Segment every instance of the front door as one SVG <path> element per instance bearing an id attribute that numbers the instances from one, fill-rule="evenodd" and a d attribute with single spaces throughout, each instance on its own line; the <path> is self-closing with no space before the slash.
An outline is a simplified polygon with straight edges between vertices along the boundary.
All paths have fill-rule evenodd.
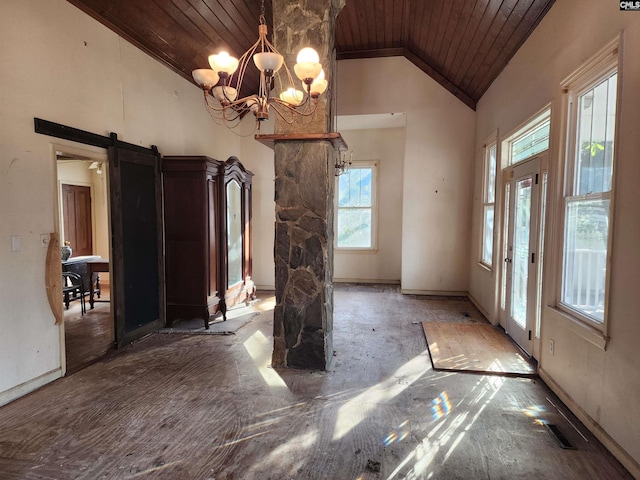
<path id="1" fill-rule="evenodd" d="M 506 331 L 521 348 L 529 354 L 533 354 L 533 340 L 536 330 L 535 322 L 537 317 L 538 301 L 537 289 L 538 263 L 537 241 L 539 220 L 538 211 L 540 191 L 540 158 L 536 157 L 511 167 L 512 172 L 508 190 L 509 194 L 506 217 L 507 225 L 507 243 L 505 251 L 506 299 Z"/>

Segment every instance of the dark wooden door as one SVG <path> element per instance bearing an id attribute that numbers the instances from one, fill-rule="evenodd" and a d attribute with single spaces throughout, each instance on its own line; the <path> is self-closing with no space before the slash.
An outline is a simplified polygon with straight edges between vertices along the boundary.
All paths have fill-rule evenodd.
<path id="1" fill-rule="evenodd" d="M 69 241 L 74 256 L 89 255 L 93 254 L 92 237 L 91 194 L 90 187 L 86 186 L 62 184 L 63 207 L 64 241 Z"/>
<path id="2" fill-rule="evenodd" d="M 162 209 L 160 155 L 148 154 L 109 146 L 109 165 L 112 241 L 111 268 L 115 279 L 111 294 L 114 315 L 116 348 L 119 348 L 163 326 L 165 322 L 164 311 L 164 276 L 162 252 Z"/>

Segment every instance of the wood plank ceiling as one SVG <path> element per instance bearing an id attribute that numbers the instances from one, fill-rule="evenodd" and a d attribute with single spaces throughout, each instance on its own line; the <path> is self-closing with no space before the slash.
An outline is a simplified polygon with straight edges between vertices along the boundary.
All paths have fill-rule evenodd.
<path id="1" fill-rule="evenodd" d="M 403 55 L 474 110 L 477 102 L 550 8 L 555 0 L 376 0 L 348 0 L 338 18 L 336 33 L 337 59 L 353 59 Z M 189 80 L 193 69 L 208 67 L 207 56 L 225 48 L 238 57 L 257 40 L 257 26 L 261 8 L 258 0 L 67 0 Z M 253 71 L 247 73 L 245 94 L 257 89 L 258 75 Z M 271 32 L 272 0 L 265 0 L 265 15 Z"/>

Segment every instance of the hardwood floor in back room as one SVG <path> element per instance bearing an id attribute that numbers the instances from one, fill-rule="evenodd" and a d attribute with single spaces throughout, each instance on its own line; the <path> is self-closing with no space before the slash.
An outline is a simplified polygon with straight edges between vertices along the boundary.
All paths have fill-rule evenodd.
<path id="1" fill-rule="evenodd" d="M 79 301 L 71 302 L 69 310 L 64 310 L 65 334 L 65 346 L 67 375 L 72 374 L 90 365 L 108 353 L 113 350 L 113 320 L 111 316 L 111 306 L 108 301 L 110 294 L 109 287 L 103 285 L 100 299 L 96 299 L 93 310 L 89 307 L 89 300 L 86 301 L 86 313 L 82 315 Z"/>
<path id="2" fill-rule="evenodd" d="M 539 380 L 433 371 L 420 321 L 457 320 L 464 312 L 481 322 L 483 318 L 466 298 L 403 296 L 393 287 L 335 286 L 334 359 L 328 372 L 271 368 L 273 293 L 259 291 L 259 315 L 233 335 L 152 335 L 80 371 L 0 408 L 0 479 L 164 479 L 243 480 L 500 479 L 623 479 L 632 478 Z M 562 449 L 543 424 L 556 424 L 576 449 Z"/>

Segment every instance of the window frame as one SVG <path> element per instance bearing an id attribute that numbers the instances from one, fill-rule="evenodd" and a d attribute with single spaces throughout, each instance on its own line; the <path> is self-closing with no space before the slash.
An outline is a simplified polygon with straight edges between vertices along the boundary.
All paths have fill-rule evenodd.
<path id="1" fill-rule="evenodd" d="M 618 153 L 621 76 L 621 66 L 619 56 L 620 38 L 615 38 L 562 82 L 564 126 L 561 164 L 562 168 L 562 190 L 557 209 L 560 241 L 557 245 L 559 262 L 556 274 L 556 308 L 573 320 L 599 333 L 606 339 L 608 330 L 612 245 L 614 225 L 614 204 L 616 177 L 616 158 Z M 567 240 L 566 230 L 568 218 L 566 214 L 569 203 L 582 200 L 605 200 L 609 201 L 608 216 L 608 227 L 606 244 L 603 313 L 602 322 L 564 302 L 565 244 Z M 580 96 L 597 86 L 602 82 L 610 78 L 613 74 L 617 74 L 616 85 L 616 103 L 610 188 L 601 192 L 582 194 L 577 194 L 575 182 L 579 167 L 576 157 L 579 139 L 578 132 L 579 123 L 578 114 L 578 107 Z"/>
<path id="2" fill-rule="evenodd" d="M 379 160 L 354 160 L 347 171 L 364 168 L 371 168 L 372 172 L 372 176 L 371 185 L 372 189 L 371 196 L 371 207 L 357 207 L 360 208 L 369 208 L 371 211 L 371 247 L 351 247 L 339 246 L 339 227 L 338 222 L 339 214 L 339 210 L 351 208 L 349 207 L 339 207 L 339 184 L 340 176 L 336 176 L 335 181 L 335 185 L 334 206 L 335 210 L 334 221 L 334 250 L 339 252 L 360 253 L 375 253 L 378 249 L 378 218 Z"/>
<path id="3" fill-rule="evenodd" d="M 482 206 L 480 243 L 479 248 L 479 259 L 478 263 L 489 271 L 493 270 L 495 256 L 496 234 L 496 200 L 499 186 L 497 177 L 499 152 L 497 131 L 485 140 L 483 148 Z M 488 207 L 493 210 L 493 228 L 490 236 L 486 236 L 486 216 Z M 490 238 L 491 244 L 491 258 L 487 260 L 484 255 L 485 253 L 485 242 Z M 493 176 L 493 198 L 489 199 L 491 175 Z M 493 158 L 494 163 L 492 173 L 490 169 L 491 152 L 493 148 L 494 153 Z"/>
<path id="4" fill-rule="evenodd" d="M 513 145 L 521 139 L 535 130 L 543 124 L 550 121 L 551 117 L 551 106 L 547 105 L 538 113 L 526 121 L 512 133 L 505 138 L 502 146 L 506 151 L 507 166 L 512 166 L 527 160 L 533 158 L 550 149 L 551 145 L 551 138 L 549 135 L 548 143 L 546 148 L 514 162 L 513 155 Z"/>

